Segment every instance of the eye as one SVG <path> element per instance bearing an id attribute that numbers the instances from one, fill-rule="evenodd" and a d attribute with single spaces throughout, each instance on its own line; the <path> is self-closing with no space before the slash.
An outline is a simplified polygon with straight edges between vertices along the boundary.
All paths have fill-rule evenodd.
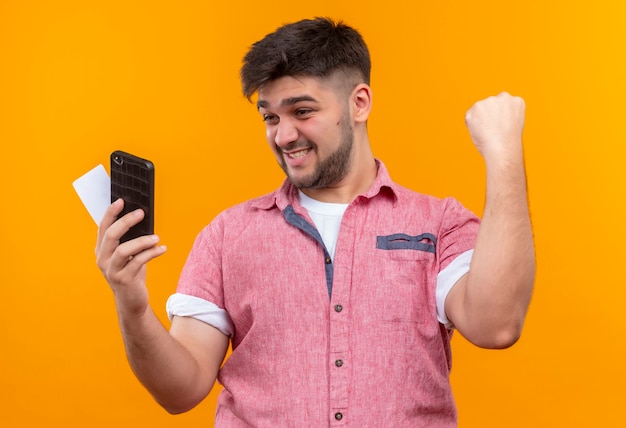
<path id="1" fill-rule="evenodd" d="M 294 114 L 295 116 L 301 118 L 301 117 L 305 117 L 311 113 L 312 113 L 313 110 L 309 108 L 300 108 L 296 110 Z"/>
<path id="2" fill-rule="evenodd" d="M 267 113 L 263 114 L 262 115 L 262 120 L 267 124 L 274 124 L 278 122 L 278 117 L 275 115 Z"/>

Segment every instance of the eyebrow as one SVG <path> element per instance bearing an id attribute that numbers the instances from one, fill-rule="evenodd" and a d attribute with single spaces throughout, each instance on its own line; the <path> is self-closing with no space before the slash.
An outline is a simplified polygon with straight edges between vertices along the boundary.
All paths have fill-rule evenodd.
<path id="1" fill-rule="evenodd" d="M 290 106 L 304 101 L 313 102 L 317 102 L 316 99 L 308 95 L 303 95 L 301 96 L 297 96 L 284 99 L 280 102 L 280 106 L 284 107 L 285 106 Z M 266 100 L 257 100 L 257 109 L 263 108 L 267 108 L 269 104 Z"/>

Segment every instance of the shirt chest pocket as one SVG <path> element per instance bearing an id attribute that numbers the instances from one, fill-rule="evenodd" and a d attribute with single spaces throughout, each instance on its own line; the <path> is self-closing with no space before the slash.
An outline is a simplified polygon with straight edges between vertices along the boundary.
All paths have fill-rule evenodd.
<path id="1" fill-rule="evenodd" d="M 436 265 L 436 238 L 433 234 L 425 233 L 418 235 L 411 235 L 399 233 L 383 236 L 377 236 L 376 249 L 377 256 L 374 265 L 370 270 L 375 270 L 371 277 L 381 279 L 372 288 L 380 308 L 379 319 L 384 323 L 408 322 L 421 324 L 430 323 L 432 319 L 436 319 L 435 290 L 437 270 Z"/>
<path id="2" fill-rule="evenodd" d="M 402 233 L 390 234 L 392 235 L 377 236 L 376 249 L 387 251 L 389 258 L 399 260 L 431 260 L 435 254 L 437 238 L 432 234 L 426 233 L 414 236 Z"/>

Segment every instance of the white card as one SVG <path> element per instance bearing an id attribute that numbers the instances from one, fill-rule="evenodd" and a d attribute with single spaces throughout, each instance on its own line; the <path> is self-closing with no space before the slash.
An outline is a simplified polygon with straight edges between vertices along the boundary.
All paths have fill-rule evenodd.
<path id="1" fill-rule="evenodd" d="M 99 225 L 104 213 L 111 203 L 110 188 L 110 179 L 103 165 L 100 164 L 73 182 L 73 186 L 84 205 L 95 222 Z"/>

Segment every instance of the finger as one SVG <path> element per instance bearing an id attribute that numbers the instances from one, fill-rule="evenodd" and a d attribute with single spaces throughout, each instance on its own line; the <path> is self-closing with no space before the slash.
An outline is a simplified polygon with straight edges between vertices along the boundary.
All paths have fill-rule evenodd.
<path id="1" fill-rule="evenodd" d="M 98 253 L 98 250 L 106 232 L 111 225 L 116 221 L 117 217 L 122 210 L 124 205 L 124 201 L 122 199 L 118 199 L 109 206 L 105 212 L 100 222 L 98 229 L 98 235 L 96 247 L 96 253 Z"/>
<path id="2" fill-rule="evenodd" d="M 156 235 L 146 235 L 133 239 L 118 246 L 115 250 L 110 261 L 110 267 L 112 271 L 117 271 L 122 269 L 128 265 L 131 261 L 136 265 L 142 265 L 148 262 L 151 258 L 146 255 L 146 251 L 153 249 L 159 241 L 159 237 Z"/>
<path id="3" fill-rule="evenodd" d="M 137 255 L 132 255 L 127 258 L 126 264 L 122 270 L 128 271 L 131 275 L 135 275 L 148 263 L 152 260 L 160 256 L 166 252 L 167 248 L 163 245 L 155 245 L 136 254 Z"/>
<path id="4" fill-rule="evenodd" d="M 105 230 L 109 227 L 116 221 L 117 217 L 124 207 L 124 200 L 120 198 L 115 201 L 109 205 L 102 218 L 99 225 L 99 231 L 101 232 Z"/>
<path id="5" fill-rule="evenodd" d="M 113 222 L 104 232 L 103 242 L 114 242 L 118 244 L 121 238 L 129 229 L 142 221 L 145 215 L 143 210 L 138 209 L 125 214 L 116 221 Z"/>
<path id="6" fill-rule="evenodd" d="M 103 251 L 103 243 L 106 242 L 105 237 L 107 231 L 114 222 L 116 221 L 117 217 L 122 210 L 125 202 L 121 199 L 118 199 L 108 207 L 100 222 L 98 229 L 98 233 L 95 251 L 96 257 L 96 263 L 100 270 L 104 273 L 106 269 L 107 262 L 114 248 L 110 246 L 104 246 L 108 249 L 107 253 Z"/>
<path id="7" fill-rule="evenodd" d="M 155 240 L 149 240 L 147 248 L 141 246 L 141 250 L 130 255 L 127 255 L 128 249 L 121 246 L 111 259 L 109 266 L 109 275 L 114 279 L 121 281 L 121 278 L 137 277 L 145 267 L 148 262 L 166 252 L 166 247 L 162 245 L 154 245 L 158 238 Z M 148 237 L 142 237 L 128 242 L 137 243 L 133 241 L 143 240 Z M 137 247 L 133 246 L 133 252 Z"/>
<path id="8" fill-rule="evenodd" d="M 119 220 L 113 220 L 112 224 L 101 232 L 99 232 L 99 238 L 96 250 L 97 258 L 97 263 L 103 271 L 107 262 L 119 246 L 120 238 L 133 226 L 141 221 L 144 217 L 144 212 L 139 209 L 122 216 Z M 103 226 L 111 223 L 111 216 L 117 217 L 120 211 L 118 206 L 110 208 L 107 219 L 102 221 Z M 119 206 L 123 207 L 123 201 Z"/>

